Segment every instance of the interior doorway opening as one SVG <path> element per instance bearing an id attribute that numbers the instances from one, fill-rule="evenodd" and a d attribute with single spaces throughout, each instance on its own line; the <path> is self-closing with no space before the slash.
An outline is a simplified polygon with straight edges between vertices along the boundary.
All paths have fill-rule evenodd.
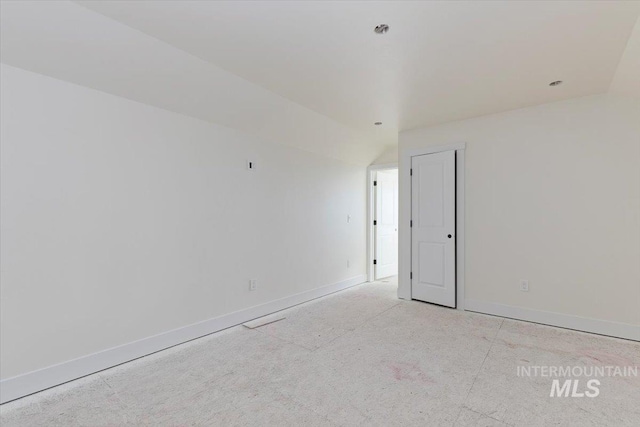
<path id="1" fill-rule="evenodd" d="M 391 165 L 378 165 L 369 167 L 369 257 L 369 268 L 368 273 L 369 281 L 380 280 L 398 275 L 398 224 L 399 220 L 398 203 L 399 192 L 398 179 L 398 168 L 396 163 Z"/>

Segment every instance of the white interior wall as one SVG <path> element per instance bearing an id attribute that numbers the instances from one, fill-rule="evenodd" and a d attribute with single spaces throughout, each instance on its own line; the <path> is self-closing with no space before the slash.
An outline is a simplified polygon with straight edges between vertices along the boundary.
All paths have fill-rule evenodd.
<path id="1" fill-rule="evenodd" d="M 1 356 L 1 375 L 4 379 L 193 323 L 365 274 L 366 168 L 262 140 L 220 126 L 2 64 L 1 73 Z M 256 161 L 256 171 L 246 171 L 246 159 Z M 250 293 L 248 280 L 258 279 L 258 290 Z"/>
<path id="2" fill-rule="evenodd" d="M 466 299 L 633 325 L 637 333 L 640 320 L 640 102 L 637 98 L 608 95 L 596 95 L 400 133 L 400 149 L 466 142 Z M 530 280 L 530 292 L 519 291 L 520 279 Z"/>
<path id="3" fill-rule="evenodd" d="M 394 146 L 386 148 L 381 155 L 376 158 L 372 163 L 372 165 L 379 165 L 398 164 L 398 146 Z"/>

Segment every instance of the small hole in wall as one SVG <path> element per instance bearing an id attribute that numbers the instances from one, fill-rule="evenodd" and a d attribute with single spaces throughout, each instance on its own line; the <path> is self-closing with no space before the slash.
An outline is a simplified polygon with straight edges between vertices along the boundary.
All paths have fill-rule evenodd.
<path id="1" fill-rule="evenodd" d="M 255 162 L 251 160 L 247 160 L 247 169 L 250 170 L 255 170 Z"/>

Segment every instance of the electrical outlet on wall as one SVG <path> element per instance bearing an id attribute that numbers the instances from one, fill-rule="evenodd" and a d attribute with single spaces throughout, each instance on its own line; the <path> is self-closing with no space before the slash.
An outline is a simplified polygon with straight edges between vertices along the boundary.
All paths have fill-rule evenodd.
<path id="1" fill-rule="evenodd" d="M 249 290 L 252 291 L 258 290 L 257 289 L 257 280 L 255 279 L 251 279 L 250 282 Z"/>
<path id="2" fill-rule="evenodd" d="M 524 292 L 528 292 L 529 290 L 529 281 L 527 280 L 520 280 L 520 290 Z"/>

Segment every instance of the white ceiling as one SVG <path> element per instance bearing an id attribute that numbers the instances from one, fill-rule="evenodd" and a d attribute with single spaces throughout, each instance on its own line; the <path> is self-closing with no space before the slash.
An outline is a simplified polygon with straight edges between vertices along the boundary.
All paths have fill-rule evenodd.
<path id="1" fill-rule="evenodd" d="M 139 102 L 235 129 L 263 140 L 291 146 L 351 163 L 368 165 L 398 136 L 389 131 L 368 128 L 365 132 L 352 128 L 302 106 L 157 39 L 70 1 L 0 1 L 0 56 L 2 63 L 66 81 Z"/>
<path id="2" fill-rule="evenodd" d="M 268 139 L 355 163 L 367 164 L 397 140 L 398 131 L 607 91 L 618 69 L 615 88 L 637 87 L 637 35 L 623 54 L 640 12 L 640 2 L 597 1 L 539 2 L 449 2 L 261 1 L 44 1 L 1 2 L 1 62 L 244 131 Z M 383 37 L 372 32 L 378 23 L 388 23 L 392 29 Z M 551 89 L 549 81 L 563 79 L 565 84 Z M 373 126 L 374 121 L 383 121 L 383 126 Z"/>
<path id="3" fill-rule="evenodd" d="M 640 2 L 594 1 L 523 1 L 395 2 L 315 1 L 308 2 L 182 1 L 81 1 L 83 5 L 153 36 L 298 103 L 356 129 L 368 129 L 376 121 L 383 121 L 386 130 L 403 130 L 569 98 L 605 92 L 609 87 L 640 10 Z M 372 30 L 378 23 L 387 23 L 392 28 L 386 36 L 377 35 Z M 551 88 L 546 84 L 555 80 L 565 80 L 562 86 Z"/>
<path id="4" fill-rule="evenodd" d="M 636 23 L 618 67 L 610 88 L 610 92 L 621 95 L 634 96 L 640 99 L 640 16 Z"/>

